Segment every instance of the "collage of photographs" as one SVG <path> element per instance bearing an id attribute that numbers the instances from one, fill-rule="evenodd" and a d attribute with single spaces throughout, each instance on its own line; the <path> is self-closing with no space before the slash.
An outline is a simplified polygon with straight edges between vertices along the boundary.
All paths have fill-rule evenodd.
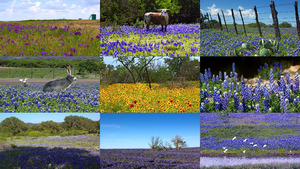
<path id="1" fill-rule="evenodd" d="M 200 120 L 201 90 L 200 47 L 203 43 L 200 39 L 200 0 L 31 0 L 0 0 L 0 169 L 132 169 L 200 169 Z"/>
<path id="2" fill-rule="evenodd" d="M 286 1 L 282 0 L 259 0 L 245 1 L 233 0 L 229 1 L 217 0 L 200 0 L 200 55 L 201 59 L 200 74 L 200 168 L 209 169 L 300 169 L 300 83 L 299 79 L 300 67 L 300 37 L 299 4 L 297 0 Z"/>

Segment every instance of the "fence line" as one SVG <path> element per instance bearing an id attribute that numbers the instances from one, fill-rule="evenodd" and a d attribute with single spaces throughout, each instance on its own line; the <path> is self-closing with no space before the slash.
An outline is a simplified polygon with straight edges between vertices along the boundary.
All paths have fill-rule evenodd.
<path id="1" fill-rule="evenodd" d="M 279 24 L 278 19 L 295 19 L 294 21 L 289 21 L 287 22 L 292 22 L 296 21 L 297 27 L 298 37 L 300 41 L 300 28 L 298 12 L 298 1 L 296 0 L 295 3 L 291 3 L 279 4 L 275 5 L 275 2 L 273 1 L 272 0 L 269 6 L 260 6 L 258 7 L 254 6 L 255 18 L 259 32 L 261 37 L 263 37 L 260 26 L 259 20 L 262 20 L 266 22 L 273 22 L 272 24 L 274 28 L 275 32 L 275 37 L 281 40 L 281 36 L 279 28 Z M 233 23 L 236 34 L 238 34 L 238 31 L 236 27 L 236 19 L 240 21 L 241 19 L 243 26 L 245 35 L 247 36 L 245 26 L 244 24 L 250 23 L 252 22 L 244 22 L 244 21 L 241 10 L 235 12 L 232 8 L 231 11 L 231 15 L 232 15 Z M 275 7 L 282 6 L 287 6 L 290 5 L 294 5 L 295 9 L 295 11 L 280 11 L 278 12 Z M 279 17 L 279 18 L 276 16 L 280 13 L 293 13 L 291 12 L 295 12 L 295 17 Z M 257 12 L 257 8 L 265 8 L 263 7 L 267 7 L 271 9 L 271 11 L 269 12 L 263 12 L 261 13 Z M 258 16 L 262 14 L 271 14 L 272 18 L 264 18 L 258 19 Z M 228 20 L 230 16 L 224 16 L 223 10 L 221 10 L 226 28 L 227 32 L 228 32 L 226 21 L 227 18 Z M 221 30 L 222 32 L 223 30 L 222 25 L 219 13 L 217 15 L 219 22 Z M 209 14 L 210 18 L 209 24 L 211 24 L 212 20 L 211 14 Z M 242 18 L 235 18 L 235 15 L 238 15 Z M 214 24 L 212 22 L 211 28 L 213 28 Z"/>

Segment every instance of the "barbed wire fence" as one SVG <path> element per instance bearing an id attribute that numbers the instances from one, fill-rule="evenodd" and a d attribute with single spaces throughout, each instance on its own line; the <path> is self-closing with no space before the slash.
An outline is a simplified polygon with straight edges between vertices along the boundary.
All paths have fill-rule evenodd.
<path id="1" fill-rule="evenodd" d="M 270 5 L 260 6 L 254 6 L 255 20 L 256 24 L 261 37 L 263 37 L 260 26 L 261 22 L 259 21 L 263 21 L 263 23 L 270 25 L 274 28 L 276 38 L 281 39 L 278 20 L 284 20 L 284 22 L 296 22 L 299 41 L 300 39 L 300 28 L 298 10 L 298 0 L 293 3 L 275 4 L 274 1 L 271 1 Z M 249 24 L 254 23 L 249 21 L 244 22 L 243 15 L 243 9 L 235 10 L 231 9 L 231 11 L 227 10 L 227 15 L 224 15 L 224 13 L 222 9 L 220 15 L 218 12 L 217 17 L 217 19 L 212 18 L 210 13 L 206 13 L 206 17 L 208 21 L 208 24 L 211 29 L 216 29 L 215 24 L 213 24 L 212 20 L 218 20 L 221 31 L 223 31 L 223 26 L 221 17 L 223 18 L 223 22 L 225 25 L 226 30 L 228 33 L 228 29 L 227 22 L 231 20 L 232 19 L 235 32 L 237 34 L 239 33 L 237 28 L 236 27 L 237 23 L 242 23 L 243 27 L 243 32 L 247 37 L 247 33 L 245 28 L 245 24 Z M 282 6 L 291 6 L 294 5 L 294 10 L 281 10 L 277 11 L 275 7 L 279 8 Z M 294 17 L 277 17 L 277 15 L 283 14 L 287 14 L 285 13 L 294 13 Z M 260 12 L 258 11 L 264 8 L 270 8 L 270 12 Z M 265 15 L 270 13 L 269 17 L 262 18 L 259 16 L 264 15 Z M 229 11 L 231 14 L 231 16 L 229 16 Z"/>

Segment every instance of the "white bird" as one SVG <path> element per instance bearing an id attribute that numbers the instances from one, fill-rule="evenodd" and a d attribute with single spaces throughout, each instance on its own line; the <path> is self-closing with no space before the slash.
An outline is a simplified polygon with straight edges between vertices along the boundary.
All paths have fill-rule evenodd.
<path id="1" fill-rule="evenodd" d="M 226 153 L 228 149 L 226 149 L 225 148 L 224 153 Z"/>
<path id="2" fill-rule="evenodd" d="M 242 141 L 245 142 L 247 141 L 247 137 L 245 140 Z"/>
<path id="3" fill-rule="evenodd" d="M 264 145 L 263 148 L 264 148 L 268 145 Z"/>
<path id="4" fill-rule="evenodd" d="M 256 147 L 257 145 L 258 144 L 254 144 L 253 147 Z"/>
<path id="5" fill-rule="evenodd" d="M 237 138 L 235 137 L 231 140 L 235 140 Z"/>
<path id="6" fill-rule="evenodd" d="M 247 150 L 243 150 L 243 153 L 247 152 L 245 151 Z"/>
<path id="7" fill-rule="evenodd" d="M 19 81 L 23 83 L 24 87 L 26 87 L 30 84 L 27 82 L 28 78 L 24 78 L 26 79 L 19 79 Z"/>

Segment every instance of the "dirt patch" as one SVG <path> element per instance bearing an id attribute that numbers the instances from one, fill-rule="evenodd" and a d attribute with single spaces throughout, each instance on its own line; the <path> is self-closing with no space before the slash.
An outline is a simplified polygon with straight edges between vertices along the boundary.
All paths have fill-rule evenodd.
<path id="1" fill-rule="evenodd" d="M 18 80 L 20 79 L 16 78 L 11 78 L 7 79 L 0 79 L 0 85 L 22 85 L 23 83 Z M 85 84 L 100 83 L 100 80 L 98 79 L 77 79 L 76 85 L 77 84 Z M 30 84 L 44 84 L 50 81 L 55 80 L 53 79 L 29 79 L 26 81 Z"/>

